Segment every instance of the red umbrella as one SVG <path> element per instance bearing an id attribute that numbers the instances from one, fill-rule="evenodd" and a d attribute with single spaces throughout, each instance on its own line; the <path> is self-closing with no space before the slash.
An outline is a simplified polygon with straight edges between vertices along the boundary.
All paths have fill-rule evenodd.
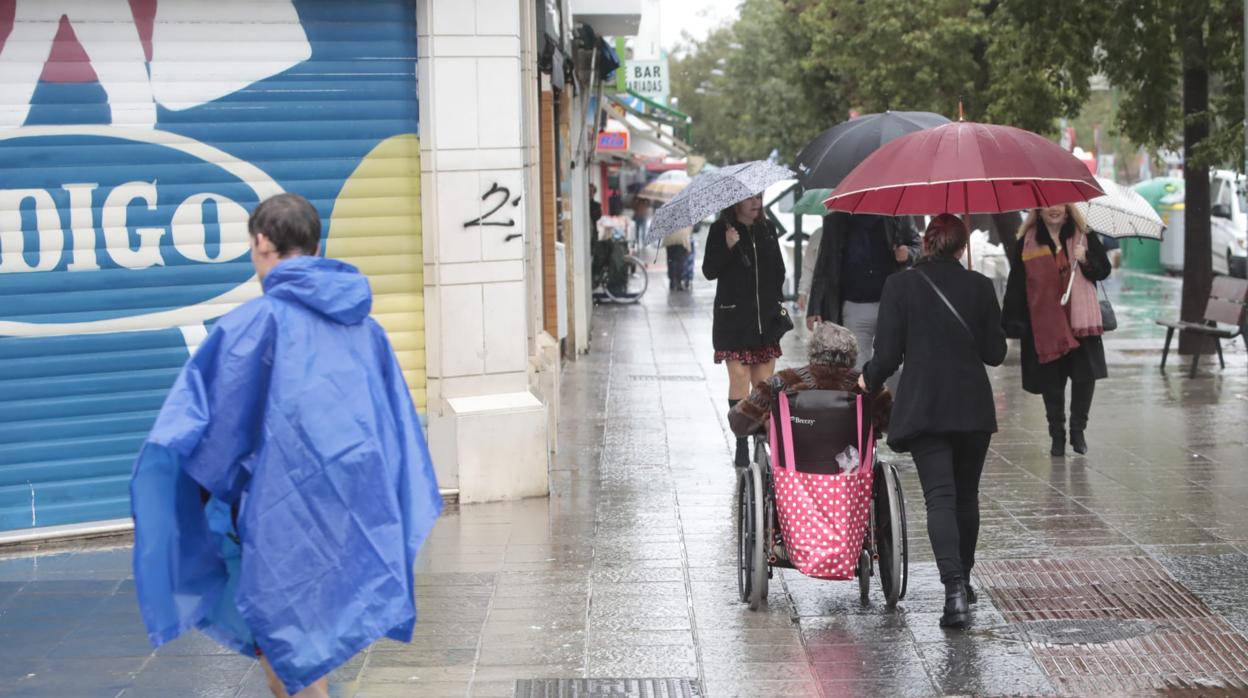
<path id="1" fill-rule="evenodd" d="M 846 176 L 823 203 L 829 210 L 890 215 L 933 215 L 941 213 L 999 213 L 1083 201 L 1105 194 L 1085 165 L 1054 142 L 1038 135 L 1015 127 L 967 122 L 955 122 L 916 132 L 895 139 L 874 152 Z"/>

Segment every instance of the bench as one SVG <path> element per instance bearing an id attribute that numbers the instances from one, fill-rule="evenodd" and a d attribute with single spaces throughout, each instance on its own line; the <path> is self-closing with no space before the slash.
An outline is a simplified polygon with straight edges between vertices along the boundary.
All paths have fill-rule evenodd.
<path id="1" fill-rule="evenodd" d="M 1218 275 L 1214 280 L 1210 296 L 1204 314 L 1203 322 L 1198 323 L 1179 320 L 1156 320 L 1156 323 L 1167 328 L 1160 369 L 1164 373 L 1171 341 L 1176 330 L 1206 335 L 1214 338 L 1220 365 L 1225 368 L 1221 341 L 1243 335 L 1243 315 L 1248 296 L 1248 280 Z M 1192 359 L 1190 377 L 1195 377 L 1200 356 L 1197 352 Z"/>

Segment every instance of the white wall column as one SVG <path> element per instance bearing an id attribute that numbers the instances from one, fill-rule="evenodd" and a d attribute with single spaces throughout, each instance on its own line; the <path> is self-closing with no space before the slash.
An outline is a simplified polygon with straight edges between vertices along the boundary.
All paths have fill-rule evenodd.
<path id="1" fill-rule="evenodd" d="M 419 90 L 427 336 L 429 440 L 441 486 L 460 490 L 460 501 L 470 502 L 547 494 L 548 457 L 546 407 L 529 391 L 534 307 L 528 301 L 530 288 L 537 282 L 526 267 L 526 251 L 537 231 L 538 190 L 530 182 L 530 126 L 530 64 L 536 64 L 531 52 L 534 3 L 517 0 L 418 0 Z M 505 439 L 507 458 L 499 458 L 499 439 Z"/>
<path id="2" fill-rule="evenodd" d="M 592 93 L 587 89 L 572 101 L 570 132 L 573 138 L 572 158 L 571 219 L 572 257 L 569 261 L 573 280 L 569 312 L 574 318 L 574 335 L 568 338 L 573 357 L 589 351 L 590 333 L 590 318 L 592 310 L 592 247 L 597 232 L 591 229 L 589 205 L 589 187 L 592 167 L 588 156 L 593 144 L 586 118 L 586 113 Z"/>

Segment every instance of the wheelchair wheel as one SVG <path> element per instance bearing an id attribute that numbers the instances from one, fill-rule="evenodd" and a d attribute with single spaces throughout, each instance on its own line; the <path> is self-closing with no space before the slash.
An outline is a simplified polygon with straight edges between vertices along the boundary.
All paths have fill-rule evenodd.
<path id="1" fill-rule="evenodd" d="M 624 258 L 626 272 L 623 279 L 615 283 L 609 282 L 603 285 L 603 289 L 611 300 L 618 303 L 637 303 L 648 289 L 648 275 L 644 263 L 634 256 L 629 255 Z"/>
<path id="2" fill-rule="evenodd" d="M 869 593 L 872 564 L 871 555 L 868 550 L 864 549 L 860 553 L 857 569 L 857 576 L 859 584 L 860 600 L 863 604 L 869 603 Z"/>
<path id="3" fill-rule="evenodd" d="M 756 610 L 767 596 L 769 572 L 766 555 L 766 539 L 765 510 L 762 485 L 761 471 L 756 463 L 752 463 L 749 467 L 738 470 L 737 503 L 738 584 L 739 600 L 749 604 L 750 610 Z"/>
<path id="4" fill-rule="evenodd" d="M 873 487 L 875 540 L 879 563 L 880 584 L 888 607 L 892 608 L 905 596 L 908 573 L 908 557 L 904 497 L 895 468 L 889 464 L 877 463 Z"/>
<path id="5" fill-rule="evenodd" d="M 736 511 L 737 527 L 738 579 L 739 600 L 749 604 L 750 610 L 756 610 L 767 597 L 769 570 L 767 559 L 767 542 L 766 509 L 763 484 L 762 470 L 756 462 L 738 470 Z"/>
<path id="6" fill-rule="evenodd" d="M 748 602 L 751 593 L 753 556 L 753 540 L 755 533 L 754 508 L 751 499 L 751 489 L 749 469 L 738 469 L 738 475 L 736 493 L 736 520 L 738 567 L 738 592 L 740 602 Z"/>
<path id="7" fill-rule="evenodd" d="M 750 607 L 753 611 L 768 597 L 771 570 L 768 560 L 772 543 L 770 532 L 774 516 L 774 502 L 772 497 L 768 473 L 769 456 L 765 438 L 755 436 L 754 460 L 749 469 L 757 495 L 755 514 L 758 523 L 756 540 L 754 574 L 751 586 L 753 592 Z"/>

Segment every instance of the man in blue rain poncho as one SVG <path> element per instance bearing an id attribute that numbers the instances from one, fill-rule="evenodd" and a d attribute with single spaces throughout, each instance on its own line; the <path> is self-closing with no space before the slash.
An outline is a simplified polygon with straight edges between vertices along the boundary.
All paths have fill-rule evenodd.
<path id="1" fill-rule="evenodd" d="M 158 646 L 195 627 L 237 651 L 262 658 L 274 695 L 327 696 L 327 674 L 382 636 L 410 642 L 416 618 L 412 571 L 417 551 L 441 510 L 441 500 L 418 419 L 396 357 L 381 327 L 369 317 L 372 296 L 366 278 L 350 265 L 319 257 L 320 219 L 314 207 L 299 195 L 281 194 L 259 204 L 248 222 L 254 264 L 265 294 L 222 317 L 180 374 L 136 463 L 131 487 L 135 532 L 134 566 L 140 607 L 153 644 Z"/>

